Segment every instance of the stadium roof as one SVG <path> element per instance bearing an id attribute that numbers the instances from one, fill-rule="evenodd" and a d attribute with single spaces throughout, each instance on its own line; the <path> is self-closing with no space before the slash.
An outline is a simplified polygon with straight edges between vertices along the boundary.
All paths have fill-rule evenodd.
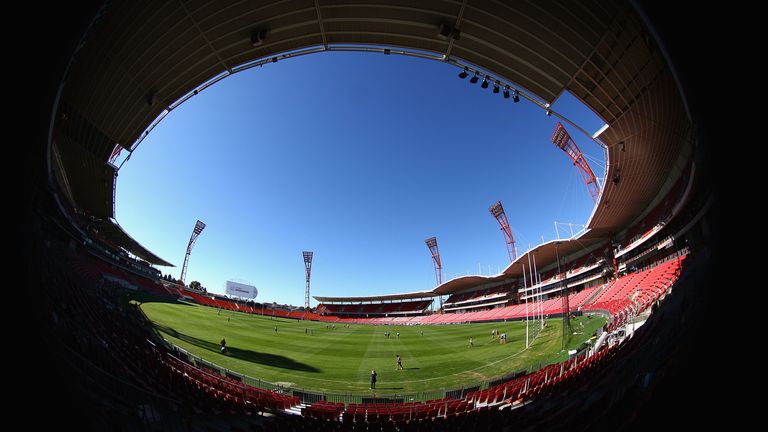
<path id="1" fill-rule="evenodd" d="M 355 297 L 342 297 L 312 296 L 320 302 L 355 302 L 401 300 L 421 298 L 455 293 L 474 288 L 480 285 L 514 279 L 523 278 L 523 265 L 528 266 L 529 254 L 532 263 L 534 259 L 540 270 L 556 265 L 556 257 L 559 257 L 563 266 L 567 267 L 569 262 L 582 256 L 586 253 L 595 252 L 602 256 L 602 250 L 599 246 L 604 242 L 600 238 L 586 238 L 586 233 L 579 237 L 567 240 L 553 240 L 540 245 L 522 254 L 498 275 L 490 276 L 469 275 L 456 277 L 442 284 L 430 291 L 386 295 Z"/>
<path id="2" fill-rule="evenodd" d="M 121 247 L 138 257 L 152 264 L 156 265 L 174 267 L 174 265 L 160 258 L 156 255 L 149 251 L 140 244 L 127 233 L 123 229 L 116 221 L 110 220 L 98 220 L 91 223 L 92 227 L 98 231 L 98 234 L 110 243 Z"/>
<path id="3" fill-rule="evenodd" d="M 689 119 L 675 81 L 660 49 L 629 2 L 596 0 L 566 3 L 551 1 L 505 3 L 491 0 L 454 1 L 444 0 L 387 0 L 377 1 L 301 0 L 286 2 L 258 1 L 241 2 L 192 0 L 180 3 L 118 0 L 107 3 L 83 40 L 65 78 L 55 128 L 65 130 L 63 118 L 76 118 L 83 127 L 69 128 L 57 148 L 62 160 L 91 162 L 63 164 L 77 207 L 89 215 L 112 216 L 113 199 L 106 162 L 117 145 L 131 152 L 162 116 L 204 87 L 239 70 L 284 59 L 293 51 L 391 47 L 449 62 L 477 67 L 532 94 L 540 104 L 548 107 L 568 89 L 610 125 L 598 138 L 607 148 L 606 181 L 581 243 L 606 242 L 642 216 L 681 172 L 680 161 L 689 159 L 692 141 Z M 553 256 L 545 244 L 538 257 L 542 263 Z M 514 264 L 503 272 L 508 276 L 516 273 Z"/>
<path id="4" fill-rule="evenodd" d="M 52 146 L 52 153 L 56 170 L 62 179 L 61 185 L 69 197 L 90 215 L 99 218 L 110 218 L 114 217 L 113 194 L 116 170 L 113 165 L 106 163 L 109 155 L 108 151 L 110 140 L 97 128 L 75 110 L 69 109 L 64 103 L 60 109 L 60 115 L 58 119 Z"/>
<path id="5" fill-rule="evenodd" d="M 523 278 L 523 265 L 525 265 L 527 274 L 529 255 L 532 263 L 536 262 L 540 271 L 556 264 L 556 257 L 560 256 L 561 264 L 566 266 L 572 258 L 576 258 L 594 250 L 603 243 L 603 239 L 595 238 L 576 237 L 572 240 L 552 240 L 536 247 L 522 254 L 498 275 L 490 276 L 479 276 L 475 275 L 461 276 L 450 280 L 435 288 L 434 292 L 441 295 L 454 293 L 483 284 L 496 282 L 509 279 Z"/>
<path id="6" fill-rule="evenodd" d="M 313 296 L 313 298 L 320 302 L 362 302 L 385 301 L 399 300 L 420 299 L 437 296 L 434 292 L 428 291 L 419 292 L 396 294 L 392 294 L 372 296 L 350 297 Z"/>

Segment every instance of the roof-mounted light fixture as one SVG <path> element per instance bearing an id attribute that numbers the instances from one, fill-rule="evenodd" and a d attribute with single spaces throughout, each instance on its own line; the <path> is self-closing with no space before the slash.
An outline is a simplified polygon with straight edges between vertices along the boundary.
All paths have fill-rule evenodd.
<path id="1" fill-rule="evenodd" d="M 251 34 L 250 38 L 252 46 L 258 46 L 262 44 L 266 37 L 267 31 L 264 29 L 255 29 Z"/>

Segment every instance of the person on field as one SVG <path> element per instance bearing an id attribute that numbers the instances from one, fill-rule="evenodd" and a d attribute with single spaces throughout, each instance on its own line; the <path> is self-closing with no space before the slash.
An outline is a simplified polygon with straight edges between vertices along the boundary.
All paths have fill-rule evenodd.
<path id="1" fill-rule="evenodd" d="M 221 347 L 220 349 L 221 353 L 225 353 L 226 351 L 226 340 L 223 338 L 220 343 Z"/>
<path id="2" fill-rule="evenodd" d="M 371 372 L 371 384 L 370 388 L 373 389 L 375 389 L 375 387 L 377 379 L 377 374 L 374 368 Z"/>
<path id="3" fill-rule="evenodd" d="M 473 347 L 474 346 L 473 342 L 473 338 L 471 336 L 469 339 L 469 347 Z"/>
<path id="4" fill-rule="evenodd" d="M 396 370 L 403 370 L 402 361 L 402 359 L 398 353 L 396 356 Z"/>

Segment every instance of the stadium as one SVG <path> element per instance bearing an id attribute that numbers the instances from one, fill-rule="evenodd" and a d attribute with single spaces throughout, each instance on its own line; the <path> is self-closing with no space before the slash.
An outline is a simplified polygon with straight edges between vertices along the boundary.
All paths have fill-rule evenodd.
<path id="1" fill-rule="evenodd" d="M 484 0 L 369 1 L 299 0 L 278 2 L 105 2 L 52 13 L 43 20 L 60 34 L 48 53 L 53 61 L 38 89 L 42 106 L 27 160 L 30 191 L 22 230 L 29 313 L 36 325 L 22 338 L 33 347 L 24 354 L 45 362 L 24 373 L 31 398 L 45 396 L 61 426 L 81 430 L 216 431 L 321 430 L 639 430 L 655 426 L 661 416 L 673 417 L 666 426 L 694 424 L 677 400 L 704 403 L 716 384 L 698 372 L 713 356 L 704 331 L 716 257 L 717 219 L 701 91 L 693 77 L 698 71 L 673 55 L 689 48 L 668 34 L 678 16 L 638 2 L 512 3 Z M 159 271 L 173 265 L 138 242 L 115 220 L 117 174 L 123 164 L 170 112 L 227 77 L 257 67 L 332 50 L 409 57 L 448 64 L 461 79 L 518 102 L 532 104 L 557 125 L 549 139 L 575 167 L 595 204 L 584 230 L 566 237 L 518 249 L 501 201 L 488 209 L 501 231 L 510 263 L 497 273 L 444 277 L 438 237 L 424 240 L 435 275 L 435 285 L 413 293 L 311 295 L 313 251 L 303 251 L 304 305 L 259 302 L 255 287 L 240 283 L 244 297 L 213 294 L 190 284 L 196 240 L 207 232 L 203 220 L 195 224 L 176 278 Z M 552 107 L 567 90 L 607 124 L 591 137 L 605 150 L 605 173 L 596 177 L 569 132 L 579 128 Z M 31 410 L 27 421 L 42 423 Z"/>

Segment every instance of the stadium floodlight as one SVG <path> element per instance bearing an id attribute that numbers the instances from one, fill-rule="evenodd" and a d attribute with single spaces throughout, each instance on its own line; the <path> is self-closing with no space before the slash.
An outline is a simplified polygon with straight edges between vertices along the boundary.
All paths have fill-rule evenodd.
<path id="1" fill-rule="evenodd" d="M 519 96 L 519 92 L 518 90 L 514 90 L 513 97 L 513 101 L 514 103 L 518 103 L 520 99 Z"/>
<path id="2" fill-rule="evenodd" d="M 459 78 L 464 79 L 468 76 L 468 67 L 465 67 L 463 71 L 458 75 Z"/>
<path id="3" fill-rule="evenodd" d="M 493 88 L 493 92 L 494 94 L 498 94 L 500 89 L 499 85 L 500 85 L 499 81 L 497 80 Z"/>
<path id="4" fill-rule="evenodd" d="M 425 240 L 425 242 L 431 253 L 434 265 L 436 277 L 436 282 L 438 287 L 442 282 L 442 269 L 441 260 L 437 243 L 436 237 L 431 237 Z"/>
<path id="5" fill-rule="evenodd" d="M 305 266 L 306 285 L 305 296 L 305 308 L 309 308 L 310 288 L 310 281 L 313 252 L 311 251 L 303 251 L 303 255 Z"/>
<path id="6" fill-rule="evenodd" d="M 206 225 L 202 221 L 198 220 L 192 232 L 198 235 L 202 232 Z"/>
<path id="7" fill-rule="evenodd" d="M 503 95 L 504 99 L 508 99 L 510 96 L 509 87 L 506 87 L 504 91 L 503 90 Z"/>
<path id="8" fill-rule="evenodd" d="M 510 262 L 514 261 L 518 257 L 516 256 L 515 241 L 503 207 L 500 201 L 498 201 L 489 208 L 490 213 L 494 216 L 499 223 L 504 236 Z"/>
<path id="9" fill-rule="evenodd" d="M 470 83 L 472 84 L 476 84 L 478 81 L 479 80 L 477 72 L 475 72 L 474 76 L 470 79 Z"/>
<path id="10" fill-rule="evenodd" d="M 186 276 L 189 259 L 192 249 L 195 243 L 197 238 L 202 232 L 205 228 L 206 224 L 199 220 L 197 221 L 189 241 L 184 261 L 180 278 L 182 285 L 184 285 Z"/>
<path id="11" fill-rule="evenodd" d="M 578 147 L 562 124 L 558 122 L 551 138 L 551 142 L 554 144 L 569 156 L 573 162 L 573 165 L 577 167 L 592 199 L 595 203 L 599 195 L 599 187 L 595 176 L 591 168 Z M 548 115 L 550 111 L 547 109 Z"/>
<path id="12" fill-rule="evenodd" d="M 442 283 L 442 268 L 440 254 L 438 248 L 436 237 L 433 236 L 425 240 L 425 243 L 430 250 L 434 266 L 436 281 L 436 286 L 440 286 Z M 440 308 L 441 314 L 443 311 L 443 298 L 441 294 L 439 297 Z"/>
<path id="13" fill-rule="evenodd" d="M 156 91 L 152 90 L 147 93 L 146 101 L 148 106 L 154 106 L 157 102 L 158 96 Z"/>
<path id="14" fill-rule="evenodd" d="M 256 47 L 257 46 L 262 45 L 267 33 L 265 29 L 255 29 L 251 34 L 251 38 L 250 36 L 252 46 Z"/>
<path id="15" fill-rule="evenodd" d="M 482 88 L 488 88 L 489 84 L 488 77 L 487 75 L 485 79 L 484 77 L 482 84 L 481 85 Z"/>

